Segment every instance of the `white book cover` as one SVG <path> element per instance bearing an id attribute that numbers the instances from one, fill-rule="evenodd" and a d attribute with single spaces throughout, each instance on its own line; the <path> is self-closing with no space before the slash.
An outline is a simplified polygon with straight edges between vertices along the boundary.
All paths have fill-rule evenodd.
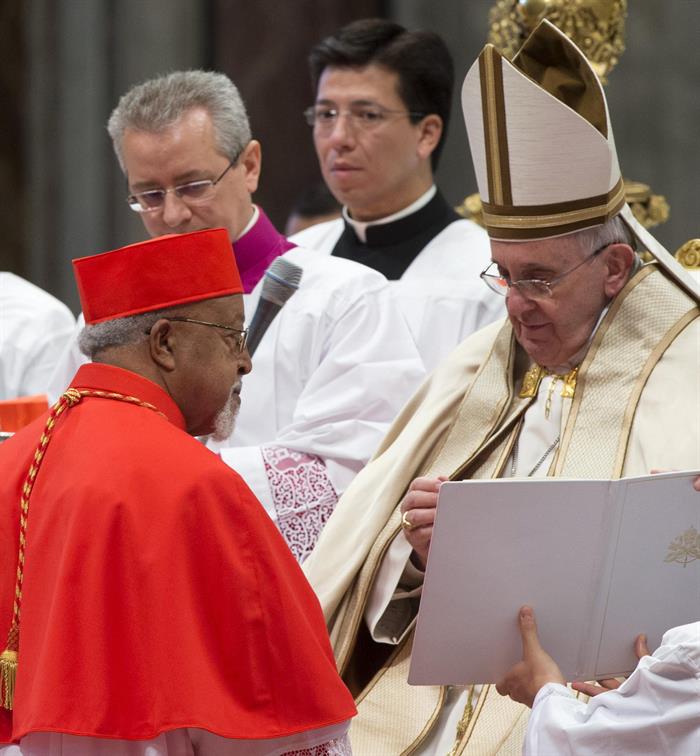
<path id="1" fill-rule="evenodd" d="M 567 681 L 627 674 L 637 665 L 632 643 L 639 632 L 647 633 L 650 648 L 655 648 L 668 628 L 700 619 L 700 494 L 691 487 L 697 472 L 681 472 L 608 481 L 555 479 L 516 479 L 450 482 L 441 486 L 417 623 L 409 679 L 410 684 L 463 684 L 497 682 L 522 656 L 517 621 L 518 608 L 526 604 L 534 608 L 542 645 L 554 657 Z"/>

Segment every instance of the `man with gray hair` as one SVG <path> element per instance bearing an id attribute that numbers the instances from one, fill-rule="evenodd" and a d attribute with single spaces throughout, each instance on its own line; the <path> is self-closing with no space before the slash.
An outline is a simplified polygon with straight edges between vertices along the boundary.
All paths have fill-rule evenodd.
<path id="1" fill-rule="evenodd" d="M 336 670 L 318 602 L 286 544 L 243 480 L 192 437 L 215 432 L 222 415 L 235 416 L 241 378 L 251 370 L 241 295 L 243 289 L 225 228 L 170 235 L 72 261 L 87 326 L 82 342 L 95 361 L 81 366 L 53 408 L 0 446 L 0 630 L 6 643 L 0 647 L 0 756 L 185 756 L 349 755 L 345 732 L 356 709 Z"/>
<path id="2" fill-rule="evenodd" d="M 650 473 L 653 468 L 700 468 L 700 385 L 696 379 L 700 356 L 700 316 L 698 287 L 652 236 L 636 223 L 625 200 L 603 89 L 581 51 L 553 25 L 543 21 L 511 63 L 488 44 L 467 75 L 463 89 L 463 108 L 491 246 L 491 263 L 480 275 L 486 285 L 504 297 L 509 319 L 484 328 L 461 344 L 406 406 L 375 457 L 346 491 L 304 568 L 323 605 L 341 673 L 357 697 L 359 715 L 350 729 L 355 756 L 394 752 L 439 755 L 511 753 L 519 751 L 527 719 L 525 707 L 500 698 L 492 686 L 409 686 L 407 682 L 416 612 L 433 529 L 439 488 L 444 480 L 528 477 L 609 478 Z M 633 247 L 635 236 L 656 257 L 653 263 L 642 265 Z"/>
<path id="3" fill-rule="evenodd" d="M 425 373 L 410 333 L 381 274 L 351 261 L 321 257 L 286 240 L 251 199 L 260 179 L 261 145 L 252 138 L 245 107 L 234 84 L 222 73 L 187 70 L 152 79 L 134 87 L 121 98 L 107 125 L 120 165 L 128 180 L 130 207 L 139 214 L 149 235 L 187 232 L 210 227 L 227 228 L 244 285 L 246 314 L 249 321 L 260 298 L 263 274 L 280 255 L 304 269 L 300 287 L 272 322 L 255 353 L 255 371 L 245 383 L 245 400 L 233 438 L 211 444 L 228 464 L 238 470 L 277 523 L 299 560 L 307 556 L 339 495 L 366 462 L 400 408 Z M 52 379 L 53 394 L 61 393 L 80 358 L 75 344 Z"/>

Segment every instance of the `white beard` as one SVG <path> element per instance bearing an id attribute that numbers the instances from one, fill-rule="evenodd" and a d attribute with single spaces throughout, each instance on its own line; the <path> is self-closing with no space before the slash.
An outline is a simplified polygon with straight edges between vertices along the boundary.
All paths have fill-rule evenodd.
<path id="1" fill-rule="evenodd" d="M 216 441 L 225 441 L 233 432 L 237 415 L 240 407 L 240 401 L 239 394 L 234 392 L 235 389 L 239 388 L 238 384 L 232 387 L 226 402 L 222 408 L 215 417 L 214 428 L 211 438 Z"/>

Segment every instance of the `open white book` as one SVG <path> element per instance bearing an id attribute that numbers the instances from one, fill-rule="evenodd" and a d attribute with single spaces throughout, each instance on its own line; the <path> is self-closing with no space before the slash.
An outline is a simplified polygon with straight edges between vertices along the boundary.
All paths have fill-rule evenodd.
<path id="1" fill-rule="evenodd" d="M 450 482 L 441 487 L 416 629 L 409 680 L 410 684 L 463 684 L 497 682 L 522 655 L 517 622 L 518 609 L 526 604 L 534 608 L 542 644 L 555 660 L 567 680 L 592 679 L 629 673 L 637 664 L 632 642 L 639 632 L 647 633 L 650 649 L 655 649 L 666 629 L 700 619 L 700 494 L 691 487 L 697 472 L 681 472 L 608 481 L 555 479 L 532 479 Z"/>

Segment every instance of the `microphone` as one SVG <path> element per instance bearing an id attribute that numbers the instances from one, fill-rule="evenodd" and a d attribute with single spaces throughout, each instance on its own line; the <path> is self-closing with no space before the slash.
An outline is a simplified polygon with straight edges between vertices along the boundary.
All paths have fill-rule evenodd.
<path id="1" fill-rule="evenodd" d="M 254 315 L 248 330 L 247 348 L 250 356 L 252 357 L 265 333 L 285 303 L 297 291 L 304 270 L 299 266 L 281 257 L 277 257 L 264 274 L 261 296 Z"/>

